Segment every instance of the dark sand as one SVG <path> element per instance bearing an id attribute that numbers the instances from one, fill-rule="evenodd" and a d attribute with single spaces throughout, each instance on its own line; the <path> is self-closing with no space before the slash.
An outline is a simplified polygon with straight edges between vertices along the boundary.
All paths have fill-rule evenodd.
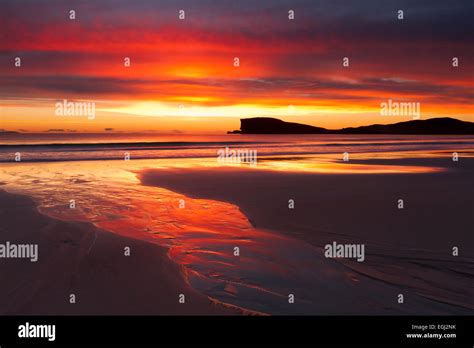
<path id="1" fill-rule="evenodd" d="M 463 158 L 457 167 L 452 161 L 445 159 L 430 159 L 428 163 L 451 168 L 448 172 L 424 174 L 330 174 L 294 173 L 252 169 L 227 168 L 191 169 L 150 169 L 139 174 L 143 184 L 163 187 L 192 197 L 225 201 L 238 205 L 254 226 L 280 232 L 317 246 L 336 241 L 340 243 L 366 243 L 366 261 L 362 263 L 343 260 L 339 261 L 356 271 L 369 277 L 411 291 L 440 303 L 447 303 L 453 305 L 453 313 L 463 313 L 474 308 L 474 292 L 472 287 L 474 250 L 473 228 L 474 218 L 474 159 Z M 394 160 L 387 164 L 414 164 L 412 160 Z M 405 209 L 399 210 L 396 204 L 399 198 L 404 200 Z M 453 245 L 459 247 L 459 257 L 452 256 Z M 288 199 L 295 200 L 295 209 L 288 209 Z"/>
<path id="2" fill-rule="evenodd" d="M 453 244 L 461 247 L 461 254 L 473 256 L 474 248 L 472 228 L 474 220 L 474 170 L 462 170 L 443 173 L 421 174 L 330 174 L 286 173 L 268 170 L 224 168 L 192 169 L 147 170 L 140 176 L 143 184 L 163 187 L 192 197 L 225 201 L 238 205 L 254 226 L 283 232 L 319 245 L 326 243 L 325 234 L 347 235 L 356 239 L 370 239 L 401 246 L 449 252 Z M 396 203 L 399 198 L 404 200 L 404 210 L 399 210 Z M 288 199 L 295 200 L 295 209 L 288 209 Z M 474 168 L 474 158 L 470 162 Z"/>
<path id="3" fill-rule="evenodd" d="M 0 243 L 37 243 L 39 247 L 39 258 L 36 263 L 26 259 L 0 259 L 0 315 L 106 315 L 110 314 L 173 315 L 239 314 L 240 313 L 212 302 L 206 297 L 197 293 L 185 282 L 181 268 L 169 260 L 166 249 L 157 245 L 116 235 L 96 228 L 89 223 L 66 222 L 53 219 L 39 213 L 33 201 L 29 198 L 0 191 Z M 178 304 L 178 297 L 182 292 L 186 297 L 186 304 Z M 68 296 L 73 292 L 76 296 L 76 304 L 70 304 Z M 131 257 L 124 256 L 125 246 L 131 247 Z"/>

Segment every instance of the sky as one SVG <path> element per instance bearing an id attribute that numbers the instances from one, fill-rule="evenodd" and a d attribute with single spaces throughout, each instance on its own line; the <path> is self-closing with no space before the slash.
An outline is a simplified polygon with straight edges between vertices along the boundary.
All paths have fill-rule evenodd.
<path id="1" fill-rule="evenodd" d="M 2 32 L 0 38 L 0 129 L 16 131 L 41 132 L 53 129 L 83 132 L 100 132 L 107 128 L 123 132 L 219 133 L 239 128 L 239 119 L 258 116 L 272 117 L 330 128 L 337 128 L 378 123 L 384 124 L 410 120 L 410 115 L 393 116 L 381 115 L 381 104 L 388 101 L 420 103 L 421 118 L 448 117 L 474 121 L 473 95 L 474 73 L 474 4 L 473 0 L 388 1 L 312 0 L 308 1 L 152 0 L 126 1 L 122 0 L 80 1 L 1 0 L 0 5 Z M 94 103 L 94 118 L 78 115 L 56 115 L 56 103 L 64 101 Z M 453 67 L 453 57 L 458 57 L 458 67 Z M 403 10 L 403 20 L 398 19 L 398 10 Z M 343 66 L 344 57 L 349 58 L 349 66 Z M 75 19 L 70 19 L 70 10 L 75 10 Z M 17 56 L 21 59 L 21 66 L 15 66 Z M 179 18 L 179 10 L 184 10 L 184 19 Z M 289 18 L 289 10 L 294 11 L 294 19 Z M 125 66 L 125 58 L 130 58 L 130 66 Z"/>

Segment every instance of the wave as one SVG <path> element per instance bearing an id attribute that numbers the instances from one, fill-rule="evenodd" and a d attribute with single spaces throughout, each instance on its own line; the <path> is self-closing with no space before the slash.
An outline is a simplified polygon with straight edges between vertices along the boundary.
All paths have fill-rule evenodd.
<path id="1" fill-rule="evenodd" d="M 80 148 L 93 150 L 97 149 L 120 148 L 139 148 L 143 150 L 168 149 L 178 149 L 208 147 L 217 147 L 239 145 L 271 145 L 274 147 L 286 147 L 290 145 L 301 147 L 328 146 L 328 147 L 359 146 L 394 146 L 398 145 L 402 146 L 417 145 L 474 145 L 474 140 L 458 141 L 395 141 L 392 140 L 383 142 L 316 142 L 308 143 L 286 142 L 267 142 L 245 141 L 221 142 L 123 142 L 101 143 L 57 143 L 35 144 L 0 144 L 0 149 L 25 148 L 37 149 L 60 148 L 75 149 Z"/>
<path id="2" fill-rule="evenodd" d="M 455 139 L 449 138 L 430 140 L 419 138 L 391 138 L 383 140 L 379 138 L 367 140 L 350 138 L 328 139 L 314 139 L 280 138 L 271 137 L 273 139 L 228 141 L 217 140 L 213 141 L 137 141 L 60 143 L 56 142 L 21 144 L 0 144 L 0 163 L 14 162 L 13 154 L 20 151 L 22 162 L 94 161 L 123 160 L 125 152 L 129 152 L 133 159 L 168 159 L 191 158 L 210 158 L 216 156 L 216 150 L 226 148 L 224 147 L 257 150 L 260 156 L 315 155 L 331 155 L 347 151 L 351 153 L 373 153 L 405 151 L 432 151 L 474 149 L 474 138 Z"/>

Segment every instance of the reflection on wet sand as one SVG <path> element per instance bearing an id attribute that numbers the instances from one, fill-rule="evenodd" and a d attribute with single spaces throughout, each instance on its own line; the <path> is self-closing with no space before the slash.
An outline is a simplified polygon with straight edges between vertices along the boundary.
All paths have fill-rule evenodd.
<path id="1" fill-rule="evenodd" d="M 29 164 L 25 163 L 6 165 L 2 168 L 0 180 L 6 183 L 5 188 L 11 192 L 31 195 L 38 203 L 40 211 L 58 219 L 92 222 L 97 226 L 115 233 L 142 239 L 168 247 L 171 259 L 185 267 L 188 279 L 192 286 L 214 299 L 259 313 L 355 314 L 392 313 L 395 309 L 387 304 L 394 289 L 365 277 L 338 263 L 326 260 L 320 249 L 298 240 L 253 227 L 237 206 L 219 201 L 190 198 L 162 188 L 142 186 L 135 175 L 144 168 L 188 167 L 217 166 L 215 159 L 182 160 L 107 161 L 100 163 L 89 162 Z M 258 168 L 264 170 L 293 170 L 335 173 L 343 171 L 353 173 L 426 173 L 442 169 L 426 167 L 374 165 L 349 165 L 345 163 L 316 163 L 307 158 L 300 161 L 263 161 Z M 430 310 L 426 301 L 420 298 L 417 303 L 404 311 L 415 313 L 422 308 Z M 288 304 L 288 295 L 296 292 L 298 302 Z M 69 208 L 73 199 L 75 208 Z M 435 306 L 433 311 L 442 309 Z"/>

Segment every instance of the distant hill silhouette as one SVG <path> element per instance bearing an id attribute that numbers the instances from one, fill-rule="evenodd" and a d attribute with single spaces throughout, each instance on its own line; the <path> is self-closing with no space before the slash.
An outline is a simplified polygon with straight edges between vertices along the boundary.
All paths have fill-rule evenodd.
<path id="1" fill-rule="evenodd" d="M 230 134 L 409 134 L 418 135 L 453 134 L 474 134 L 474 123 L 459 120 L 452 118 L 433 118 L 425 120 L 414 120 L 385 125 L 376 124 L 367 126 L 344 128 L 336 130 L 332 130 L 303 124 L 287 122 L 275 118 L 259 117 L 251 118 L 241 119 L 241 129 L 236 131 L 228 132 Z"/>
<path id="2" fill-rule="evenodd" d="M 2 129 L 0 129 L 0 134 L 5 134 L 3 135 L 10 134 L 20 134 L 19 132 L 15 131 L 10 131 Z"/>

